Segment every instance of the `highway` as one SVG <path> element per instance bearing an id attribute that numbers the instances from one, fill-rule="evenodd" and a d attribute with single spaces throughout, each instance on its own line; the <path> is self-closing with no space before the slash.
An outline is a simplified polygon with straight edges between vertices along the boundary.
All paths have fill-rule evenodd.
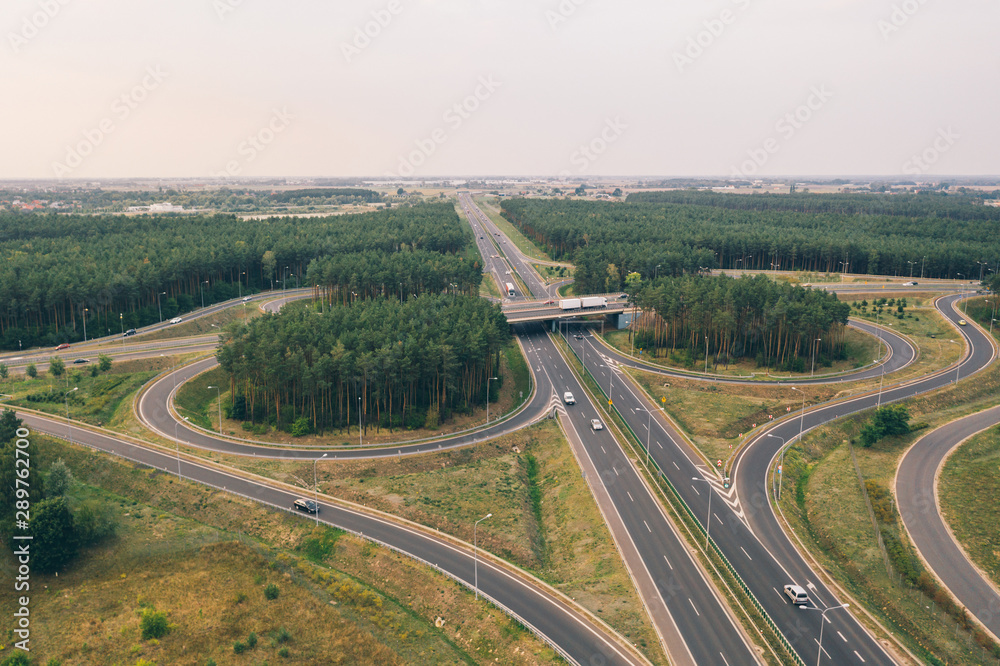
<path id="1" fill-rule="evenodd" d="M 478 564 L 478 590 L 550 641 L 569 662 L 579 664 L 638 665 L 646 663 L 621 647 L 607 635 L 605 629 L 575 609 L 560 596 L 480 556 Z M 279 486 L 247 478 L 211 466 L 190 461 L 156 449 L 140 446 L 107 434 L 76 428 L 67 434 L 67 423 L 22 412 L 20 416 L 30 430 L 70 439 L 74 442 L 189 479 L 205 485 L 240 495 L 261 503 L 288 510 L 296 498 L 310 493 L 293 492 Z M 424 531 L 365 512 L 321 501 L 318 519 L 324 523 L 344 529 L 422 560 L 472 588 L 475 577 L 473 552 L 467 546 L 433 536 Z"/>
<path id="2" fill-rule="evenodd" d="M 1000 637 L 1000 591 L 970 560 L 959 544 L 943 519 L 937 490 L 939 474 L 949 455 L 968 439 L 1000 422 L 1000 405 L 959 419 L 938 428 L 917 440 L 904 456 L 897 471 L 895 487 L 898 508 L 904 524 L 915 546 L 928 566 L 964 607 L 996 637 Z"/>

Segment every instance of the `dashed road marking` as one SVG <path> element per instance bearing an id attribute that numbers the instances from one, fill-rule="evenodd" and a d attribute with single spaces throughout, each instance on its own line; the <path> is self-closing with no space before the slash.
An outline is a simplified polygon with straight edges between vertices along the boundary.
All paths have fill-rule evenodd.
<path id="1" fill-rule="evenodd" d="M 865 661 L 863 657 L 855 650 L 854 653 L 863 664 Z"/>
<path id="2" fill-rule="evenodd" d="M 663 555 L 663 557 L 666 562 L 671 570 L 673 570 L 672 564 L 670 562 L 666 555 Z"/>
<path id="3" fill-rule="evenodd" d="M 844 642 L 847 642 L 847 640 L 842 633 L 838 630 L 837 633 Z"/>
<path id="4" fill-rule="evenodd" d="M 749 559 L 752 561 L 753 558 L 749 555 L 745 549 L 741 546 L 741 549 L 748 558 Z"/>
<path id="5" fill-rule="evenodd" d="M 651 533 L 652 531 L 648 524 L 644 519 L 643 521 L 644 525 L 646 526 L 648 531 Z"/>
<path id="6" fill-rule="evenodd" d="M 634 498 L 631 495 L 629 491 L 626 491 L 629 498 L 632 502 L 634 502 Z"/>
<path id="7" fill-rule="evenodd" d="M 688 600 L 693 609 L 700 618 L 700 613 L 695 606 L 693 602 L 689 597 Z"/>

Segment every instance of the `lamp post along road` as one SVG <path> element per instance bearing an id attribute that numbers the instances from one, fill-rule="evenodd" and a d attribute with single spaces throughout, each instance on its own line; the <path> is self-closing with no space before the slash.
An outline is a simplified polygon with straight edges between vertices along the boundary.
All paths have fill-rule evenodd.
<path id="1" fill-rule="evenodd" d="M 496 377 L 487 377 L 487 385 L 486 408 L 486 419 L 487 425 L 489 422 L 489 399 L 490 395 L 489 388 L 489 381 L 498 379 Z"/>
<path id="2" fill-rule="evenodd" d="M 68 395 L 78 390 L 78 387 L 74 387 L 72 390 L 65 392 L 64 397 L 65 404 L 66 408 L 66 415 L 68 427 L 68 440 L 72 443 L 72 423 L 70 420 L 68 405 Z"/>
<path id="3" fill-rule="evenodd" d="M 87 313 L 89 312 L 88 308 L 84 308 L 83 311 L 83 320 L 84 338 L 84 342 L 87 342 L 86 321 L 87 317 Z"/>
<path id="4" fill-rule="evenodd" d="M 223 420 L 222 422 L 221 401 L 221 390 L 219 386 L 209 386 L 206 388 L 210 389 L 215 388 L 217 391 L 218 408 L 219 426 L 219 433 L 222 434 L 222 428 Z"/>
<path id="5" fill-rule="evenodd" d="M 776 493 L 775 490 L 775 485 L 772 479 L 772 494 L 776 495 L 776 499 L 780 499 L 780 491 L 781 479 L 783 475 L 783 457 L 786 443 L 784 438 L 769 433 L 767 437 L 779 439 L 782 443 L 781 450 L 781 455 L 779 460 L 777 472 L 778 480 L 778 488 Z"/>
<path id="6" fill-rule="evenodd" d="M 329 454 L 323 454 L 320 458 L 314 459 L 314 501 L 315 519 L 316 525 L 318 528 L 318 494 L 317 471 L 317 464 L 319 460 L 326 458 Z"/>
<path id="7" fill-rule="evenodd" d="M 708 549 L 710 536 L 711 503 L 713 487 L 709 481 L 703 478 L 696 477 L 692 477 L 692 481 L 704 481 L 708 486 L 708 491 L 709 495 L 708 500 L 708 513 L 706 521 L 706 545 L 705 543 L 706 550 Z"/>
<path id="8" fill-rule="evenodd" d="M 799 607 L 800 609 L 818 611 L 822 613 L 820 632 L 818 643 L 817 666 L 819 666 L 823 650 L 822 645 L 823 631 L 826 620 L 826 613 L 832 610 L 843 608 L 846 608 L 850 605 L 846 603 L 841 605 L 828 608 L 824 610 L 817 608 L 801 605 Z"/>
<path id="9" fill-rule="evenodd" d="M 487 519 L 492 517 L 492 513 L 488 513 L 487 515 L 475 522 L 474 527 L 474 579 L 475 597 L 478 601 L 478 553 L 477 530 L 479 523 Z"/>

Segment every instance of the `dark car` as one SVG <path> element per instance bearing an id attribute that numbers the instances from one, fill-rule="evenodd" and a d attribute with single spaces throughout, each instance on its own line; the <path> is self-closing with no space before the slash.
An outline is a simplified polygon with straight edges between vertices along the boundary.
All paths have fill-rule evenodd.
<path id="1" fill-rule="evenodd" d="M 74 364 L 84 364 L 89 363 L 89 359 L 83 358 L 78 358 L 73 361 Z"/>
<path id="2" fill-rule="evenodd" d="M 304 499 L 300 498 L 295 500 L 293 505 L 296 510 L 305 512 L 310 514 L 314 514 L 318 513 L 318 504 L 312 500 Z"/>
<path id="3" fill-rule="evenodd" d="M 133 328 L 126 331 L 125 330 L 124 337 L 126 337 L 136 335 L 137 331 Z"/>
<path id="4" fill-rule="evenodd" d="M 583 339 L 584 336 L 582 334 L 578 333 L 577 333 L 573 335 L 575 339 L 579 340 Z"/>

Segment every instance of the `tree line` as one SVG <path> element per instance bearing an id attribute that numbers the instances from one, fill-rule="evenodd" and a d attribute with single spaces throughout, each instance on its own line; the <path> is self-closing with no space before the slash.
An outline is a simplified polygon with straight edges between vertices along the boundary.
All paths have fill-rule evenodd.
<path id="1" fill-rule="evenodd" d="M 554 258 L 577 262 L 579 291 L 612 291 L 622 287 L 626 275 L 632 271 L 648 276 L 696 271 L 705 268 L 869 273 L 887 275 L 974 279 L 1000 269 L 1000 220 L 984 206 L 973 207 L 980 217 L 925 205 L 921 217 L 898 214 L 854 214 L 770 209 L 743 209 L 687 203 L 647 203 L 630 195 L 629 203 L 512 199 L 502 202 L 502 214 L 533 241 L 546 248 Z M 741 195 L 714 195 L 709 204 L 720 198 L 729 205 L 750 205 L 752 198 Z M 914 196 L 912 206 L 938 197 Z M 802 195 L 807 201 L 836 195 Z M 667 193 L 687 201 L 696 195 L 685 192 L 683 197 Z M 836 198 L 829 205 L 841 205 Z"/>
<path id="2" fill-rule="evenodd" d="M 24 215 L 0 212 L 0 346 L 7 349 L 52 344 L 82 339 L 84 316 L 90 337 L 148 324 L 204 304 L 301 281 L 309 262 L 319 257 L 375 251 L 386 253 L 420 250 L 448 255 L 461 253 L 471 241 L 451 204 L 428 204 L 363 214 L 318 218 L 283 218 L 243 221 L 232 215 L 192 216 L 136 216 Z"/>
<path id="3" fill-rule="evenodd" d="M 233 325 L 224 332 L 217 358 L 230 379 L 232 418 L 273 424 L 300 434 L 353 427 L 398 428 L 435 427 L 454 412 L 466 413 L 486 400 L 487 378 L 498 377 L 501 350 L 510 340 L 509 328 L 499 307 L 480 298 L 464 295 L 426 294 L 405 300 L 378 297 L 321 310 L 315 305 L 286 307 L 278 314 L 266 315 L 243 325 Z M 499 381 L 489 382 L 491 391 L 499 388 Z"/>
<path id="4" fill-rule="evenodd" d="M 635 346 L 656 354 L 679 350 L 685 351 L 690 359 L 709 353 L 719 362 L 742 358 L 755 358 L 760 366 L 775 366 L 801 371 L 813 353 L 841 357 L 844 352 L 844 330 L 851 306 L 838 300 L 835 294 L 774 281 L 764 276 L 743 276 L 738 279 L 726 276 L 702 277 L 689 275 L 640 282 L 630 297 L 642 312 L 633 326 Z"/>

